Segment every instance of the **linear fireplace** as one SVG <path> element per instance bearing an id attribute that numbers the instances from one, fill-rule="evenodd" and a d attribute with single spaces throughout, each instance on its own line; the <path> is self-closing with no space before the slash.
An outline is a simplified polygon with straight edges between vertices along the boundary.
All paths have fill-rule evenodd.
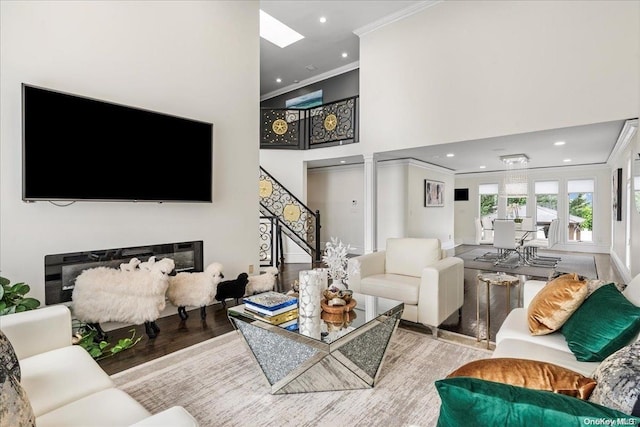
<path id="1" fill-rule="evenodd" d="M 131 259 L 135 257 L 142 261 L 146 261 L 152 256 L 156 256 L 156 259 L 169 258 L 174 259 L 176 271 L 199 272 L 203 271 L 203 241 L 191 241 L 193 242 L 170 243 L 123 248 L 105 249 L 71 253 L 45 255 L 45 301 L 47 305 L 71 301 L 72 294 L 76 278 L 83 270 L 100 266 L 119 268 L 120 263 L 126 263 Z"/>

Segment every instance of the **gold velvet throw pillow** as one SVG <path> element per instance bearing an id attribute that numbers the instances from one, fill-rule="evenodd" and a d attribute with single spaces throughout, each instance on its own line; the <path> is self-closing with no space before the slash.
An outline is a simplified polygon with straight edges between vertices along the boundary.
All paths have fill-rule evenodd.
<path id="1" fill-rule="evenodd" d="M 529 329 L 532 335 L 543 335 L 551 333 L 561 328 L 562 326 L 578 308 L 586 298 L 588 294 L 588 289 L 586 281 L 579 280 L 576 273 L 563 275 L 547 283 L 533 298 L 528 308 L 528 323 Z"/>
<path id="2" fill-rule="evenodd" d="M 479 359 L 466 364 L 449 374 L 446 378 L 459 377 L 471 377 L 531 389 L 548 391 L 578 398 L 583 400 L 587 400 L 596 385 L 596 381 L 570 370 L 554 364 L 539 361 L 513 358 Z"/>

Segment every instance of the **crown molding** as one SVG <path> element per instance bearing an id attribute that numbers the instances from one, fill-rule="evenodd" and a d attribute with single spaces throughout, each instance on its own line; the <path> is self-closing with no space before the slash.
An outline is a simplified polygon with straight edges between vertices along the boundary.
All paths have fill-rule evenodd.
<path id="1" fill-rule="evenodd" d="M 620 156 L 628 146 L 632 138 L 637 131 L 638 127 L 638 118 L 626 120 L 615 144 L 606 162 L 608 166 L 613 166 L 615 162 Z"/>
<path id="2" fill-rule="evenodd" d="M 359 60 L 314 76 L 303 80 L 298 83 L 281 88 L 263 95 L 260 98 L 260 102 L 292 91 L 312 84 L 359 68 Z"/>
<path id="3" fill-rule="evenodd" d="M 396 12 L 364 26 L 354 30 L 353 33 L 360 37 L 376 30 L 382 27 L 415 14 L 435 5 L 443 2 L 445 0 L 429 0 L 427 1 L 423 1 Z"/>
<path id="4" fill-rule="evenodd" d="M 378 160 L 378 167 L 383 166 L 412 166 L 427 170 L 445 174 L 448 175 L 453 176 L 456 174 L 452 170 L 436 165 L 413 158 L 402 158 L 398 159 Z"/>

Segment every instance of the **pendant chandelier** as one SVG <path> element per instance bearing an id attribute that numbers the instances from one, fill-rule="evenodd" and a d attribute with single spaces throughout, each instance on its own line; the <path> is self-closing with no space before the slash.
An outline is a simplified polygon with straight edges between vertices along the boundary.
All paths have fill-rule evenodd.
<path id="1" fill-rule="evenodd" d="M 505 165 L 506 169 L 500 188 L 500 197 L 518 197 L 520 198 L 528 196 L 528 178 L 527 169 L 529 158 L 524 154 L 517 154 L 515 155 L 501 156 L 500 159 Z"/>

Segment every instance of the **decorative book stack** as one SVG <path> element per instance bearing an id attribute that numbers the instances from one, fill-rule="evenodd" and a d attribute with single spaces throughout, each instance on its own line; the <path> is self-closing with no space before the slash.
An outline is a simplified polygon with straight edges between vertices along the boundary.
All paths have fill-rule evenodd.
<path id="1" fill-rule="evenodd" d="M 245 309 L 258 319 L 284 328 L 290 330 L 294 330 L 298 328 L 298 299 L 292 296 L 270 291 L 243 298 Z"/>

